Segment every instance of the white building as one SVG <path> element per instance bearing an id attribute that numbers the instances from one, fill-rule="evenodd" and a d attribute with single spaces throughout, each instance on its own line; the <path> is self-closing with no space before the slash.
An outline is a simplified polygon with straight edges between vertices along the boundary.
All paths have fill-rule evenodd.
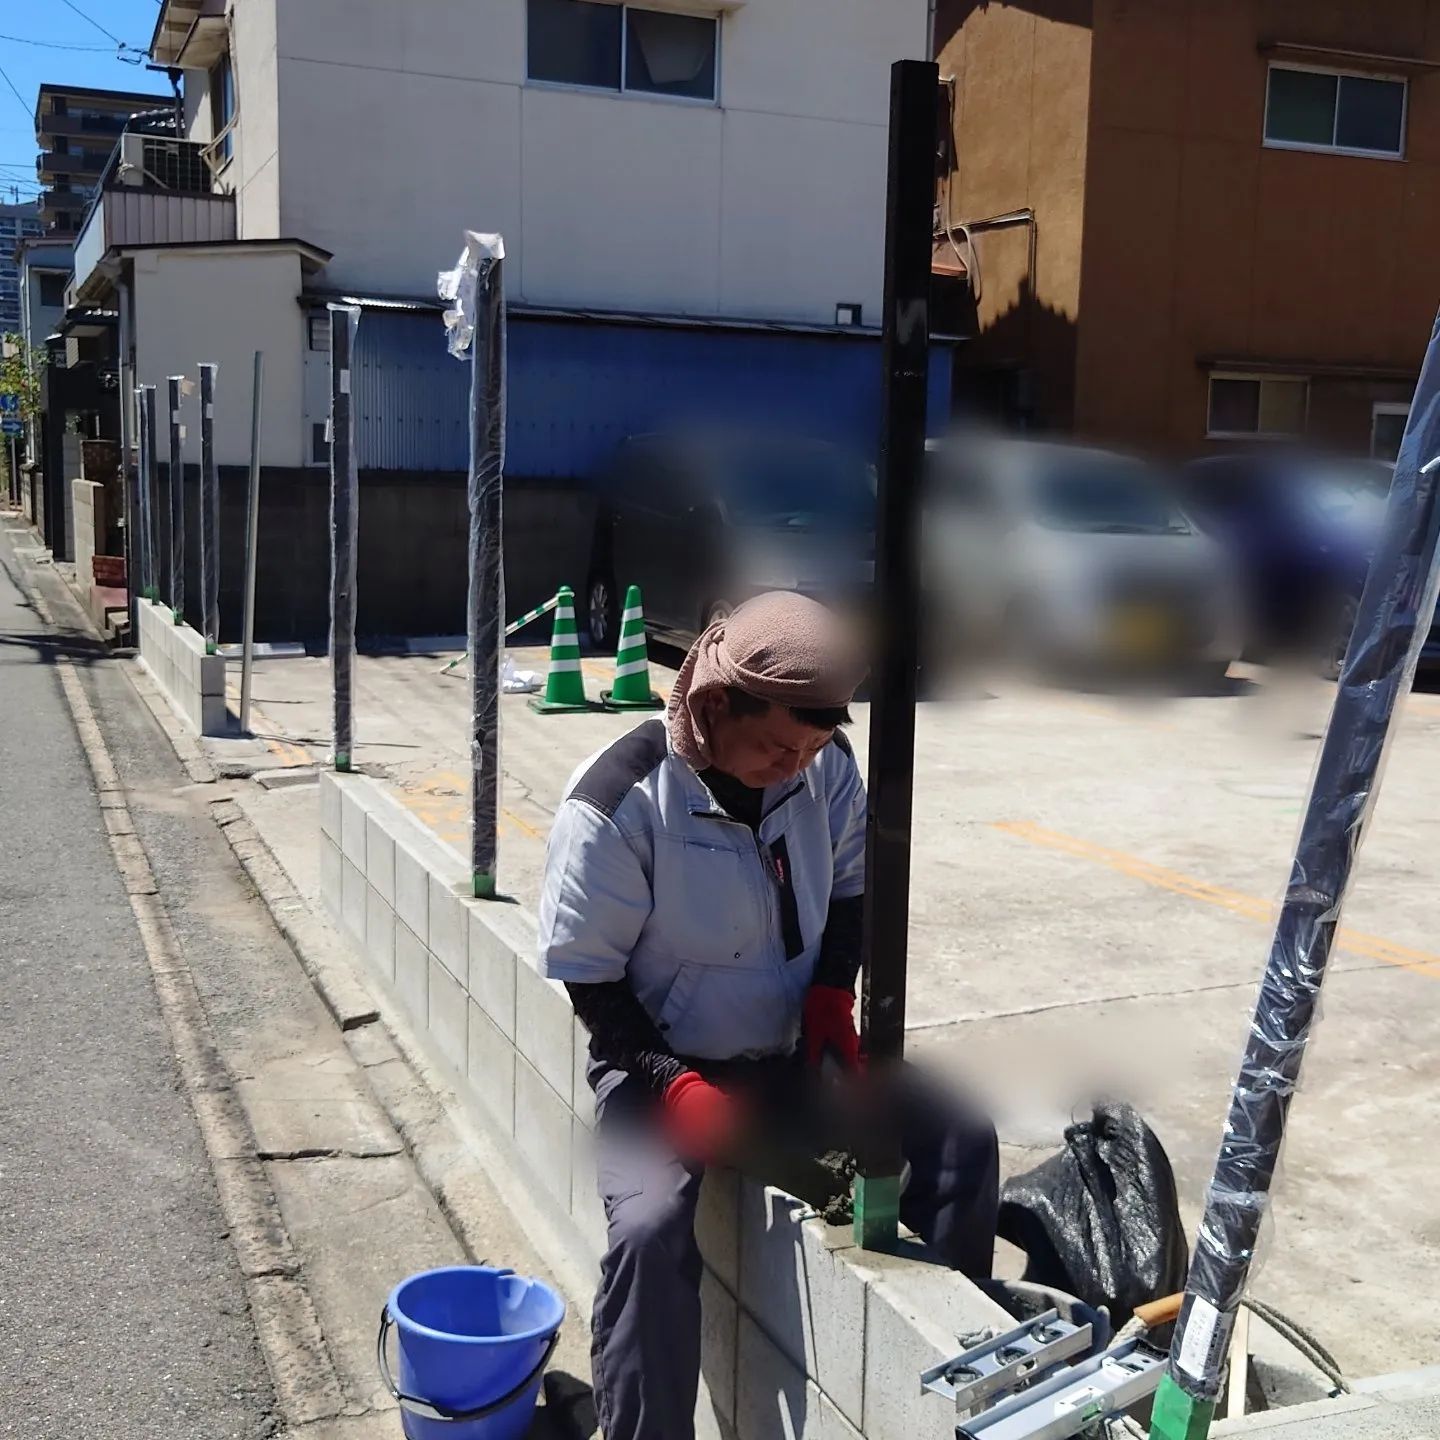
<path id="1" fill-rule="evenodd" d="M 927 0 L 648 0 L 644 6 L 585 0 L 235 0 L 166 0 L 157 30 L 155 60 L 182 65 L 190 136 L 209 142 L 229 120 L 218 183 L 236 194 L 236 234 L 241 240 L 298 237 L 333 253 L 324 284 L 366 294 L 431 296 L 436 270 L 451 262 L 465 227 L 502 231 L 508 240 L 511 298 L 539 305 L 834 324 L 837 304 L 861 304 L 866 317 L 877 315 L 881 286 L 889 64 L 927 52 Z"/>

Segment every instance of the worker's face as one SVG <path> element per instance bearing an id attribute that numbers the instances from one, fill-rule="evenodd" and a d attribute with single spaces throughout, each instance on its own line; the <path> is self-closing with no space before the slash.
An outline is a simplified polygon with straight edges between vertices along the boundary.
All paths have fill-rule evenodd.
<path id="1" fill-rule="evenodd" d="M 761 715 L 733 715 L 723 695 L 707 697 L 706 729 L 714 766 L 746 785 L 758 788 L 786 783 L 807 768 L 833 737 L 833 730 L 819 730 L 796 719 L 785 706 L 773 705 Z"/>

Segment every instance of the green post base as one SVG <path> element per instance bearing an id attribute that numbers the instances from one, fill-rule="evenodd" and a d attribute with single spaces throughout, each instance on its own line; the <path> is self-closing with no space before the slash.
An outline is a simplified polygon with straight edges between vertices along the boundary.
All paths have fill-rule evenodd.
<path id="1" fill-rule="evenodd" d="M 145 586 L 142 590 L 142 598 L 152 602 L 158 602 L 159 598 L 158 590 L 153 586 Z"/>
<path id="2" fill-rule="evenodd" d="M 207 641 L 205 647 L 205 654 L 212 655 L 218 653 L 218 647 L 215 641 Z"/>
<path id="3" fill-rule="evenodd" d="M 1216 1406 L 1216 1402 L 1192 1397 L 1167 1373 L 1158 1387 L 1152 1410 L 1150 1440 L 1204 1440 L 1209 1434 Z"/>
<path id="4" fill-rule="evenodd" d="M 853 1224 L 855 1243 L 860 1249 L 881 1251 L 893 1249 L 898 1236 L 900 1191 L 900 1176 L 873 1177 L 857 1176 L 854 1182 L 854 1201 Z"/>
<path id="5" fill-rule="evenodd" d="M 351 763 L 350 756 L 345 754 L 336 754 L 334 758 L 334 767 L 337 772 L 351 772 Z"/>
<path id="6" fill-rule="evenodd" d="M 472 879 L 472 893 L 475 898 L 484 899 L 494 899 L 496 895 L 496 883 L 494 875 L 486 872 L 473 872 Z"/>
<path id="7" fill-rule="evenodd" d="M 667 702 L 657 694 L 651 693 L 647 700 L 617 700 L 613 698 L 613 692 L 606 691 L 601 693 L 600 702 L 603 708 L 610 711 L 654 711 L 664 709 Z"/>
<path id="8" fill-rule="evenodd" d="M 174 624 L 178 626 L 185 623 L 182 613 L 177 610 L 172 610 L 172 620 Z"/>
<path id="9" fill-rule="evenodd" d="M 572 703 L 548 702 L 542 699 L 532 699 L 529 703 L 531 709 L 539 714 L 588 713 L 593 709 L 588 703 Z"/>

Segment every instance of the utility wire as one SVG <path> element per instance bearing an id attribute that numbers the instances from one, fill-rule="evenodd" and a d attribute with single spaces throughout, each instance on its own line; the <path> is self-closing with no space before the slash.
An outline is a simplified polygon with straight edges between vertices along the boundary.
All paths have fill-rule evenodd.
<path id="1" fill-rule="evenodd" d="M 29 119 L 33 122 L 34 117 L 32 108 L 25 100 L 4 69 L 0 66 L 0 76 L 13 94 Z"/>
<path id="2" fill-rule="evenodd" d="M 61 0 L 67 7 L 103 34 L 121 48 L 126 48 L 125 43 L 73 3 L 73 0 Z"/>
<path id="3" fill-rule="evenodd" d="M 55 42 L 3 34 L 0 34 L 0 40 L 54 49 L 92 53 L 108 51 L 110 47 L 96 44 L 77 44 L 65 42 Z"/>

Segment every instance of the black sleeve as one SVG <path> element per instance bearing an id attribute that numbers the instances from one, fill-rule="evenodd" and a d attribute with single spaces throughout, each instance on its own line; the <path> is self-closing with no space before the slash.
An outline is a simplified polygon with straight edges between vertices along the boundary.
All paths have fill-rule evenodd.
<path id="1" fill-rule="evenodd" d="M 812 983 L 853 991 L 860 971 L 863 895 L 834 900 L 830 903 Z"/>
<path id="2" fill-rule="evenodd" d="M 687 1068 L 674 1056 L 628 982 L 624 979 L 598 983 L 565 983 L 575 1012 L 592 1036 L 592 1053 L 612 1065 L 644 1080 L 657 1096 Z"/>

